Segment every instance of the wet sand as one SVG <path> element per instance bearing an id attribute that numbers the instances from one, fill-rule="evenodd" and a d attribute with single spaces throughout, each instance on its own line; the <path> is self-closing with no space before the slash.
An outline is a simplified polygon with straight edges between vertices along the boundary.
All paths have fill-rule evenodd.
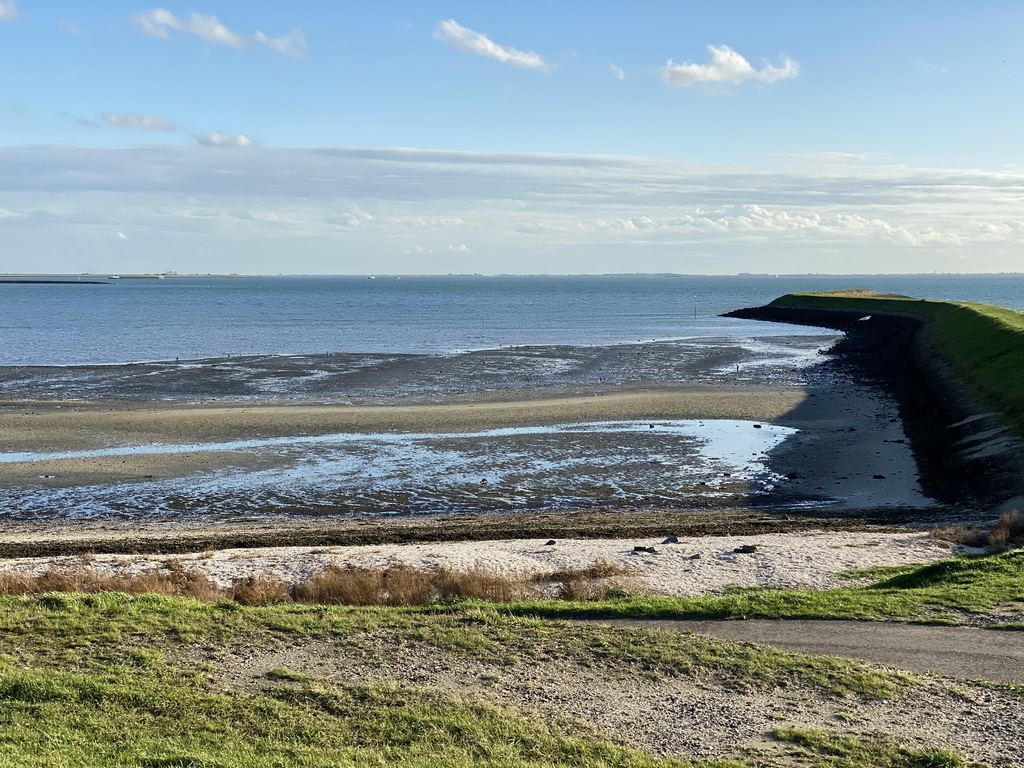
<path id="1" fill-rule="evenodd" d="M 820 365 L 798 367 L 771 357 L 763 366 L 727 355 L 728 372 L 718 350 L 676 379 L 676 346 L 653 344 L 628 352 L 620 348 L 581 352 L 570 373 L 563 366 L 577 352 L 558 351 L 558 373 L 532 381 L 532 386 L 501 389 L 472 384 L 481 371 L 498 381 L 528 351 L 510 350 L 458 357 L 457 387 L 438 370 L 427 388 L 404 390 L 395 376 L 446 361 L 419 359 L 365 375 L 375 380 L 366 397 L 347 399 L 336 392 L 324 401 L 231 400 L 223 387 L 211 401 L 151 400 L 127 397 L 131 382 L 91 400 L 9 393 L 0 403 L 0 431 L 7 460 L 0 461 L 0 488 L 7 489 L 0 507 L 0 552 L 6 556 L 95 551 L 181 552 L 247 546 L 374 544 L 381 542 L 475 540 L 545 536 L 699 535 L 822 528 L 848 529 L 935 519 L 946 513 L 920 491 L 917 469 L 893 400 L 825 357 Z M 390 509 L 354 506 L 329 488 L 317 497 L 294 494 L 288 487 L 268 504 L 241 486 L 218 500 L 215 515 L 186 498 L 195 479 L 227 472 L 241 478 L 310 460 L 300 442 L 288 451 L 263 450 L 251 445 L 221 449 L 218 444 L 339 435 L 474 434 L 487 430 L 581 424 L 596 427 L 573 445 L 617 464 L 632 459 L 630 449 L 609 440 L 602 423 L 684 420 L 746 420 L 750 427 L 774 425 L 799 432 L 759 458 L 776 487 L 755 489 L 734 474 L 726 493 L 713 493 L 701 483 L 675 496 L 641 492 L 634 502 L 622 497 L 569 496 L 567 505 L 552 486 L 521 508 L 503 511 L 486 497 L 494 485 L 469 489 L 470 507 L 455 515 L 444 504 L 403 511 L 400 498 Z M 640 364 L 644 375 L 610 381 L 605 378 L 613 361 L 623 377 Z M 482 440 L 468 450 L 483 458 L 500 447 Z M 115 455 L 44 456 L 94 450 L 116 451 Z M 92 502 L 102 494 L 117 496 L 114 508 Z M 206 380 L 206 367 L 190 371 L 193 385 Z M 276 374 L 271 361 L 261 361 L 261 376 Z M 806 356 L 808 344 L 794 336 L 795 349 Z M 661 477 L 671 476 L 673 466 L 664 466 Z M 29 499 L 41 513 L 27 513 Z M 111 372 L 108 381 L 120 382 L 120 373 Z M 441 502 L 448 491 L 433 489 Z M 422 489 L 417 475 L 409 488 Z"/>
<path id="2" fill-rule="evenodd" d="M 0 430 L 6 452 L 59 453 L 123 446 L 215 443 L 280 437 L 360 433 L 437 433 L 470 432 L 499 428 L 609 421 L 660 419 L 741 419 L 772 422 L 797 408 L 807 397 L 800 390 L 708 390 L 668 387 L 646 391 L 600 393 L 578 396 L 543 396 L 517 400 L 512 393 L 489 393 L 486 399 L 441 405 L 397 406 L 283 405 L 199 405 L 67 402 L 7 403 L 0 410 Z M 176 477 L 225 467 L 266 468 L 277 459 L 247 451 L 189 451 L 171 454 L 141 453 L 104 457 L 38 459 L 0 464 L 0 483 L 7 487 L 28 485 L 58 487 Z"/>

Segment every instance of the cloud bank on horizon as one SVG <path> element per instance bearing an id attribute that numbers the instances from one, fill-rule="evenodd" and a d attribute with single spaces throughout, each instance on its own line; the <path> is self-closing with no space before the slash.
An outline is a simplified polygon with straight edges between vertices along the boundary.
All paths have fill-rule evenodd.
<path id="1" fill-rule="evenodd" d="M 986 58 L 1014 51 L 1011 18 L 947 9 L 933 13 L 917 40 L 906 35 L 926 23 L 910 9 L 889 9 L 885 27 L 864 10 L 820 9 L 817 27 L 797 25 L 798 3 L 783 3 L 770 15 L 755 2 L 739 1 L 751 24 L 740 36 L 724 10 L 662 6 L 658 20 L 614 6 L 497 3 L 463 9 L 456 20 L 434 3 L 397 0 L 350 8 L 308 0 L 243 6 L 212 0 L 195 9 L 145 7 L 132 0 L 85 6 L 68 0 L 0 0 L 0 66 L 23 72 L 0 105 L 0 229 L 7 243 L 0 271 L 184 271 L 353 273 L 530 272 L 785 272 L 1002 271 L 1018 269 L 1024 237 L 1024 162 L 1012 131 L 1024 114 L 1004 96 L 1024 81 L 1024 69 L 1009 56 L 1002 71 L 930 42 L 937 29 L 987 31 Z"/>
<path id="2" fill-rule="evenodd" d="M 704 273 L 754 271 L 745 267 L 769 262 L 774 272 L 886 272 L 897 260 L 909 271 L 931 271 L 935 264 L 966 270 L 964 253 L 988 255 L 1016 246 L 1024 237 L 1024 222 L 1011 211 L 1024 186 L 1024 175 L 868 165 L 859 160 L 813 159 L 812 168 L 799 168 L 802 158 L 793 158 L 788 169 L 772 172 L 672 162 L 654 158 L 350 148 L 280 149 L 254 147 L 246 151 L 209 153 L 200 147 L 144 147 L 106 150 L 42 147 L 0 150 L 0 228 L 7 243 L 55 245 L 64 236 L 74 241 L 75 259 L 111 258 L 118 271 L 167 269 L 169 263 L 204 272 L 214 253 L 225 271 L 350 273 L 369 263 L 377 273 L 666 271 Z M 114 229 L 132 242 L 132 253 L 111 254 L 108 233 Z M 57 270 L 78 271 L 81 263 L 53 256 Z M 852 247 L 860 255 L 852 264 L 847 254 Z"/>

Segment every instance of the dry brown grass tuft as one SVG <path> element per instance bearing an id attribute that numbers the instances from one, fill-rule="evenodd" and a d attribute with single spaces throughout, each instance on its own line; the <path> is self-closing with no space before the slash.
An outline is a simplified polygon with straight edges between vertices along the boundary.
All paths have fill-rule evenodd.
<path id="1" fill-rule="evenodd" d="M 332 565 L 325 570 L 294 586 L 292 592 L 294 598 L 297 602 L 336 605 L 369 605 L 376 604 L 383 590 L 383 572 L 379 570 L 349 566 Z"/>
<path id="2" fill-rule="evenodd" d="M 502 576 L 489 571 L 478 565 L 469 571 L 458 571 L 442 568 L 437 571 L 438 598 L 460 597 L 481 599 L 493 602 L 511 602 L 539 596 L 539 592 L 529 580 L 522 576 Z"/>
<path id="3" fill-rule="evenodd" d="M 1014 511 L 1003 514 L 989 533 L 989 548 L 1003 549 L 1015 546 L 1024 546 L 1024 515 L 1019 511 Z"/>
<path id="4" fill-rule="evenodd" d="M 256 576 L 248 576 L 234 583 L 230 589 L 230 598 L 241 605 L 259 605 L 274 602 L 291 602 L 292 598 L 289 585 L 277 578 Z"/>
<path id="5" fill-rule="evenodd" d="M 342 567 L 334 565 L 294 587 L 292 593 L 297 602 L 328 604 L 410 606 L 423 604 L 432 600 L 456 597 L 475 598 L 498 602 L 508 602 L 532 596 L 536 593 L 527 581 L 520 577 L 509 578 L 492 573 L 480 567 L 465 572 L 442 568 L 434 570 L 421 570 L 400 564 L 381 569 L 368 568 L 349 565 Z"/>
<path id="6" fill-rule="evenodd" d="M 987 529 L 973 526 L 955 525 L 932 528 L 929 534 L 938 541 L 978 548 L 982 548 L 995 552 L 1018 546 L 1024 546 L 1024 513 L 1014 510 L 1000 516 L 996 523 Z"/>
<path id="7" fill-rule="evenodd" d="M 638 573 L 634 568 L 601 560 L 586 568 L 570 570 L 563 570 L 539 574 L 532 577 L 534 582 L 554 585 L 557 599 L 572 601 L 595 601 L 607 599 L 613 593 L 627 591 L 634 593 L 641 591 L 634 580 Z"/>
<path id="8" fill-rule="evenodd" d="M 423 570 L 397 563 L 383 569 L 333 565 L 299 583 L 290 585 L 275 577 L 251 576 L 240 579 L 228 588 L 219 588 L 204 572 L 184 567 L 179 560 L 172 559 L 164 562 L 164 570 L 134 575 L 114 575 L 99 573 L 85 566 L 54 568 L 37 575 L 0 571 L 0 595 L 24 595 L 54 592 L 116 592 L 190 597 L 203 602 L 229 598 L 242 605 L 259 605 L 274 602 L 292 602 L 310 604 L 416 606 L 438 599 L 455 598 L 474 598 L 498 603 L 541 598 L 552 586 L 558 598 L 581 601 L 606 599 L 613 591 L 621 591 L 635 572 L 629 568 L 600 562 L 586 569 L 560 571 L 534 576 L 519 574 L 508 576 L 494 573 L 479 565 L 465 572 L 446 568 Z"/>
<path id="9" fill-rule="evenodd" d="M 83 593 L 120 592 L 131 594 L 155 594 L 190 597 L 206 602 L 213 601 L 223 596 L 205 574 L 180 568 L 166 572 L 139 574 L 130 576 L 99 574 L 83 567 L 52 569 L 35 576 L 12 572 L 0 573 L 0 594 L 9 595 L 40 594 L 52 592 L 79 592 Z"/>
<path id="10" fill-rule="evenodd" d="M 564 570 L 543 573 L 534 575 L 531 579 L 536 582 L 542 582 L 563 581 L 567 579 L 605 579 L 617 577 L 633 577 L 639 573 L 636 569 L 628 566 L 612 563 L 605 560 L 600 560 L 585 568 Z"/>

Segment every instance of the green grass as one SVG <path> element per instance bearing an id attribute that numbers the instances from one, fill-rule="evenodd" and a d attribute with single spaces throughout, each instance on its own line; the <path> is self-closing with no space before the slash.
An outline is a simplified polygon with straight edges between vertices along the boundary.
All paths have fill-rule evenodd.
<path id="1" fill-rule="evenodd" d="M 728 595 L 687 598 L 632 596 L 590 603 L 570 603 L 550 601 L 513 604 L 500 608 L 514 614 L 554 617 L 705 618 L 727 619 L 758 618 L 849 619 L 870 620 L 893 619 L 927 621 L 939 614 L 946 615 L 945 621 L 970 622 L 972 616 L 983 616 L 995 609 L 1007 605 L 1024 610 L 1024 549 L 977 557 L 956 556 L 925 565 L 875 569 L 847 574 L 853 577 L 870 577 L 878 580 L 868 585 L 817 591 L 764 588 L 737 589 Z"/>
<path id="2" fill-rule="evenodd" d="M 531 672 L 540 659 L 597 668 L 634 677 L 686 676 L 740 688 L 800 685 L 834 695 L 896 696 L 916 684 L 911 677 L 847 660 L 809 657 L 702 637 L 515 618 L 481 606 L 435 614 L 419 610 L 277 605 L 247 607 L 201 603 L 189 599 L 109 593 L 101 595 L 52 595 L 0 598 L 0 766 L 107 766 L 149 768 L 157 766 L 471 766 L 740 766 L 732 761 L 673 761 L 620 747 L 580 726 L 534 719 L 469 697 L 438 691 L 393 688 L 385 684 L 332 684 L 281 666 L 256 677 L 257 690 L 225 690 L 214 672 L 188 656 L 190 648 L 284 648 L 312 638 L 329 638 L 368 668 L 418 647 L 484 662 L 518 665 Z"/>
<path id="3" fill-rule="evenodd" d="M 308 641 L 325 641 L 368 670 L 402 655 L 457 659 L 534 674 L 541 663 L 649 682 L 665 678 L 689 679 L 693 685 L 767 692 L 783 688 L 828 697 L 898 698 L 913 695 L 918 679 L 849 659 L 803 656 L 765 647 L 682 633 L 546 621 L 536 615 L 792 615 L 834 617 L 926 614 L 935 609 L 977 611 L 1023 597 L 1024 551 L 975 558 L 953 558 L 926 566 L 877 569 L 857 574 L 878 580 L 871 585 L 814 593 L 774 590 L 742 590 L 723 597 L 694 600 L 627 598 L 599 603 L 528 603 L 506 606 L 459 600 L 417 608 L 360 608 L 278 604 L 251 606 L 150 595 L 60 594 L 0 598 L 0 765 L 7 766 L 343 766 L 690 766 L 621 747 L 577 724 L 548 722 L 467 696 L 377 684 L 334 684 L 283 666 L 254 674 L 250 686 L 227 691 L 214 669 L 192 655 L 192 649 L 289 649 Z M 861 742 L 847 734 L 779 730 L 798 764 L 854 768 L 870 765 L 913 768 L 965 765 L 958 756 L 939 751 L 915 752 L 885 741 Z M 741 766 L 737 763 L 695 762 L 702 766 Z"/>
<path id="4" fill-rule="evenodd" d="M 826 768 L 966 768 L 969 764 L 959 755 L 948 750 L 934 748 L 922 752 L 901 747 L 890 740 L 882 738 L 863 739 L 816 730 L 805 730 L 789 728 L 775 729 L 773 735 L 780 741 L 795 745 L 797 755 L 812 759 L 816 765 Z"/>
<path id="5" fill-rule="evenodd" d="M 454 695 L 374 686 L 280 685 L 255 695 L 212 694 L 196 677 L 163 665 L 141 668 L 123 667 L 117 675 L 22 669 L 0 671 L 0 753 L 3 766 L 168 766 L 423 766 L 620 766 L 627 767 L 682 766 L 686 763 L 658 758 L 528 720 L 523 716 Z"/>
<path id="6" fill-rule="evenodd" d="M 1004 416 L 1008 425 L 1018 434 L 1024 436 L 1024 313 L 998 306 L 976 303 L 833 294 L 825 293 L 788 294 L 773 301 L 772 306 L 815 309 L 843 309 L 877 313 L 882 312 L 907 313 L 928 318 L 926 332 L 929 343 L 981 400 Z"/>
<path id="7" fill-rule="evenodd" d="M 203 604 L 186 598 L 105 594 L 0 598 L 0 650 L 11 658 L 30 658 L 58 668 L 73 667 L 111 651 L 144 643 L 162 648 L 178 648 L 194 644 L 279 648 L 297 640 L 327 639 L 346 642 L 350 651 L 373 663 L 380 647 L 419 647 L 506 667 L 553 660 L 587 667 L 634 670 L 639 677 L 654 678 L 691 675 L 713 667 L 719 684 L 738 689 L 769 687 L 782 683 L 808 686 L 831 695 L 859 694 L 877 698 L 893 697 L 914 683 L 912 676 L 877 670 L 864 663 L 839 658 L 802 656 L 769 647 L 639 628 L 613 628 L 596 624 L 581 626 L 511 615 L 492 605 L 467 605 L 460 609 L 363 608 L 278 605 L 239 607 L 226 611 L 221 604 Z M 132 649 L 129 667 L 150 667 L 149 649 Z M 300 673 L 278 667 L 266 675 L 272 681 L 301 680 Z"/>

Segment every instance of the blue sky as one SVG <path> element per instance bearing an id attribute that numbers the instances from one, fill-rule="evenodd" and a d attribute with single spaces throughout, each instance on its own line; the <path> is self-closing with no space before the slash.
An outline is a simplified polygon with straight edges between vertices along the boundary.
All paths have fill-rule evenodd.
<path id="1" fill-rule="evenodd" d="M 0 271 L 327 273 L 822 272 L 1024 271 L 1024 104 L 1024 3 L 606 2 L 434 2 L 222 1 L 157 5 L 131 1 L 0 0 L 0 66 L 7 75 L 0 100 Z"/>

